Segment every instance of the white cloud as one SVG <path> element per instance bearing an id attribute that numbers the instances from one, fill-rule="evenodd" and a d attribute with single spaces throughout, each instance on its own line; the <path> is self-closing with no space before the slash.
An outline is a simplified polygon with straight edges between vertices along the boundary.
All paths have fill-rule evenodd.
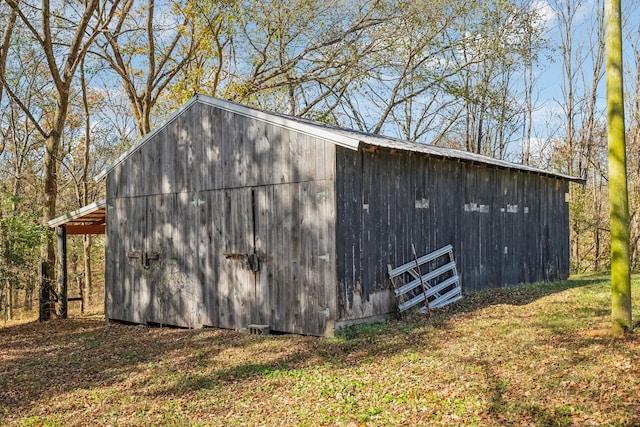
<path id="1" fill-rule="evenodd" d="M 541 24 L 544 28 L 549 29 L 553 24 L 557 17 L 556 11 L 552 7 L 547 0 L 535 0 L 532 4 L 531 8 L 538 13 L 541 20 Z"/>

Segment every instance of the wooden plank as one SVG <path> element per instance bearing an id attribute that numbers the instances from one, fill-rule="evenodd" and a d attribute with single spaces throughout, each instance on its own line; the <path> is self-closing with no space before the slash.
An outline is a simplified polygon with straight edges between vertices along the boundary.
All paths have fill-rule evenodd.
<path id="1" fill-rule="evenodd" d="M 179 154 L 177 148 L 177 139 L 179 135 L 176 129 L 176 125 L 172 124 L 167 127 L 165 132 L 162 132 L 162 138 L 160 142 L 163 148 L 162 152 L 158 153 L 159 163 L 158 167 L 159 167 L 162 173 L 161 184 L 161 193 L 165 194 L 170 193 L 175 193 L 178 191 L 177 182 L 177 177 L 176 162 L 178 161 Z"/>
<path id="2" fill-rule="evenodd" d="M 248 170 L 247 151 L 248 151 L 246 146 L 250 144 L 246 137 L 246 127 L 249 123 L 249 120 L 245 117 L 238 115 L 234 115 L 233 118 L 230 138 L 232 153 L 233 151 L 232 161 L 229 166 L 233 176 L 233 183 L 228 186 L 233 187 L 247 187 L 248 180 L 247 178 Z"/>
<path id="3" fill-rule="evenodd" d="M 260 265 L 260 270 L 256 273 L 255 292 L 255 301 L 254 320 L 260 324 L 266 324 L 272 326 L 270 304 L 269 284 L 272 280 L 273 258 L 271 254 L 270 245 L 272 241 L 271 235 L 273 231 L 271 226 L 272 222 L 271 214 L 273 209 L 272 203 L 273 195 L 273 186 L 262 186 L 255 188 L 256 215 L 255 222 L 255 251 L 258 257 Z"/>
<path id="4" fill-rule="evenodd" d="M 190 112 L 188 109 L 172 123 L 176 137 L 176 156 L 174 160 L 175 170 L 175 192 L 187 192 L 187 175 L 191 174 L 191 169 L 193 166 L 188 161 L 189 146 L 193 137 L 190 127 L 191 122 L 190 117 Z"/>
<path id="5" fill-rule="evenodd" d="M 316 195 L 326 192 L 328 197 L 320 199 L 323 204 L 321 223 L 325 229 L 320 228 L 318 239 L 319 244 L 318 253 L 325 258 L 322 262 L 320 271 L 318 275 L 318 309 L 325 308 L 322 312 L 318 310 L 315 312 L 318 317 L 318 334 L 333 333 L 333 329 L 326 331 L 327 320 L 334 321 L 337 317 L 337 302 L 338 282 L 336 266 L 336 254 L 337 250 L 336 237 L 336 225 L 337 215 L 336 204 L 335 183 L 330 180 L 317 182 L 322 185 L 321 189 L 316 186 Z M 332 328 L 332 322 L 328 325 Z M 328 261 L 326 258 L 328 254 Z"/>
<path id="6" fill-rule="evenodd" d="M 429 233 L 428 229 L 430 226 L 429 220 L 430 210 L 429 206 L 428 177 L 429 172 L 427 166 L 426 158 L 421 156 L 412 156 L 411 159 L 413 164 L 411 176 L 413 200 L 409 200 L 408 204 L 405 208 L 410 212 L 410 224 L 413 224 L 412 233 L 414 237 L 413 241 L 419 253 L 427 252 L 430 250 L 429 245 Z"/>
<path id="7" fill-rule="evenodd" d="M 225 191 L 219 190 L 210 192 L 213 207 L 214 205 L 216 210 L 211 212 L 210 223 L 212 227 L 212 240 L 213 250 L 210 254 L 211 271 L 216 274 L 210 278 L 216 284 L 209 289 L 211 289 L 208 299 L 208 312 L 213 326 L 224 327 L 230 328 L 228 297 L 229 299 L 229 286 L 227 273 L 228 263 L 224 256 L 225 250 L 225 214 L 227 211 L 225 203 L 227 199 Z"/>
<path id="8" fill-rule="evenodd" d="M 476 285 L 472 285 L 477 289 L 482 288 L 482 284 L 487 284 L 484 286 L 491 286 L 491 264 L 493 258 L 489 256 L 492 246 L 493 235 L 491 229 L 491 223 L 499 212 L 494 201 L 494 195 L 496 187 L 493 180 L 493 171 L 488 168 L 479 168 L 477 175 L 477 189 L 478 193 L 481 197 L 479 200 L 477 252 L 477 261 L 478 265 L 477 270 Z M 487 206 L 484 210 L 482 206 Z"/>
<path id="9" fill-rule="evenodd" d="M 233 275 L 235 270 L 233 264 L 235 261 L 227 259 L 226 255 L 235 251 L 230 242 L 232 236 L 233 230 L 231 226 L 232 217 L 236 215 L 232 197 L 233 193 L 228 189 L 223 192 L 223 200 L 220 225 L 222 249 L 221 254 L 219 291 L 220 291 L 219 301 L 220 323 L 223 328 L 235 328 L 235 313 L 233 295 L 235 291 L 233 285 L 234 278 Z"/>
<path id="10" fill-rule="evenodd" d="M 276 131 L 278 131 L 280 143 L 276 146 L 274 162 L 274 166 L 277 178 L 279 183 L 288 183 L 293 182 L 292 169 L 294 166 L 292 160 L 295 157 L 291 157 L 291 133 L 288 129 L 280 128 Z"/>
<path id="11" fill-rule="evenodd" d="M 134 167 L 140 171 L 139 179 L 136 186 L 136 195 L 145 195 L 154 194 L 154 186 L 157 181 L 157 177 L 158 171 L 156 170 L 157 164 L 155 157 L 156 152 L 155 147 L 155 140 L 151 139 L 150 143 L 145 144 L 139 148 L 139 162 Z"/>
<path id="12" fill-rule="evenodd" d="M 190 310 L 190 314 L 187 320 L 190 326 L 194 328 L 202 326 L 204 314 L 205 283 L 200 280 L 201 276 L 201 271 L 204 267 L 203 254 L 201 251 L 208 240 L 208 233 L 206 224 L 202 224 L 201 217 L 206 216 L 206 199 L 203 193 L 199 192 L 192 192 L 192 199 L 190 203 L 191 213 L 188 223 L 190 247 L 190 251 L 188 275 L 189 283 L 188 294 Z"/>
<path id="13" fill-rule="evenodd" d="M 256 303 L 256 274 L 248 266 L 248 258 L 245 258 L 239 265 L 240 284 L 241 288 L 239 293 L 240 299 L 241 321 L 240 325 L 243 327 L 255 323 L 251 318 L 252 312 L 252 308 Z M 244 253 L 247 257 L 254 252 L 254 207 L 252 201 L 252 188 L 242 188 L 239 194 L 242 215 L 238 215 L 242 220 L 239 233 L 244 249 Z"/>
<path id="14" fill-rule="evenodd" d="M 287 292 L 285 287 L 288 279 L 287 271 L 288 255 L 287 238 L 285 230 L 286 216 L 285 210 L 288 203 L 288 195 L 287 186 L 283 185 L 273 185 L 273 192 L 274 219 L 272 227 L 274 231 L 272 249 L 272 256 L 274 261 L 273 276 L 274 280 L 271 284 L 270 294 L 271 300 L 270 299 L 271 307 L 270 307 L 273 330 L 278 331 L 288 331 L 291 326 L 288 321 L 288 314 L 290 302 L 287 298 Z M 282 307 L 288 307 L 283 311 Z"/>
<path id="15" fill-rule="evenodd" d="M 299 184 L 291 183 L 293 184 L 284 184 L 288 189 L 289 198 L 290 202 L 288 207 L 289 212 L 285 219 L 285 235 L 289 235 L 289 241 L 287 246 L 288 258 L 287 264 L 289 272 L 286 284 L 288 291 L 288 296 L 290 303 L 290 319 L 292 331 L 296 333 L 304 333 L 306 329 L 306 324 L 309 320 L 305 315 L 308 308 L 306 299 L 309 285 L 304 274 L 301 271 L 300 261 L 302 248 L 303 248 L 300 214 L 300 203 Z M 290 172 L 295 175 L 295 170 Z M 292 145 L 296 141 L 291 141 Z"/>
<path id="16" fill-rule="evenodd" d="M 535 238 L 537 225 L 532 222 L 532 217 L 534 198 L 537 191 L 535 187 L 536 181 L 531 173 L 524 176 L 523 205 L 523 210 L 522 221 L 520 225 L 520 235 L 523 242 L 523 262 L 521 266 L 521 276 L 523 283 L 529 283 L 534 281 L 536 260 Z"/>
<path id="17" fill-rule="evenodd" d="M 462 177 L 463 183 L 457 197 L 452 194 L 450 198 L 460 198 L 455 202 L 455 210 L 450 213 L 463 217 L 461 220 L 462 231 L 459 242 L 455 242 L 457 247 L 456 252 L 461 270 L 467 272 L 475 278 L 478 274 L 476 257 L 478 248 L 477 236 L 478 230 L 479 213 L 478 211 L 480 202 L 476 185 L 476 179 L 475 168 L 469 168 L 467 164 L 462 169 Z M 469 291 L 474 291 L 474 281 L 466 284 Z"/>
<path id="18" fill-rule="evenodd" d="M 203 176 L 206 172 L 207 166 L 206 162 L 204 161 L 202 119 L 201 121 L 203 104 L 199 103 L 194 103 L 184 112 L 186 132 L 185 131 L 186 157 L 186 161 L 185 165 L 187 169 L 185 180 L 185 191 L 192 193 L 196 193 L 204 188 Z"/>
<path id="19" fill-rule="evenodd" d="M 333 319 L 346 318 L 349 308 L 349 296 L 357 282 L 362 280 L 361 276 L 362 268 L 361 263 L 363 250 L 362 241 L 367 235 L 363 227 L 363 218 L 369 214 L 369 205 L 364 201 L 363 182 L 362 157 L 361 153 L 339 148 L 336 155 L 335 208 L 335 223 L 333 233 L 335 245 L 336 267 L 336 286 L 332 291 L 335 306 L 328 303 L 332 309 Z"/>
<path id="20" fill-rule="evenodd" d="M 126 170 L 125 171 L 127 183 L 124 195 L 131 197 L 139 196 L 141 193 L 140 188 L 140 182 L 142 178 L 142 172 L 140 166 L 142 163 L 142 157 L 140 151 L 136 151 L 131 155 L 130 160 L 125 166 Z"/>
<path id="21" fill-rule="evenodd" d="M 222 112 L 217 108 L 206 106 L 203 115 L 203 121 L 206 121 L 204 137 L 207 138 L 203 141 L 204 147 L 204 159 L 206 163 L 206 169 L 203 180 L 205 183 L 203 190 L 217 190 L 223 188 L 223 184 L 225 171 L 223 153 L 223 133 L 224 127 L 222 121 Z"/>
<path id="22" fill-rule="evenodd" d="M 290 170 L 288 182 L 295 183 L 301 182 L 303 179 L 308 181 L 308 176 L 315 168 L 309 165 L 313 163 L 315 167 L 315 162 L 307 155 L 311 152 L 307 148 L 307 136 L 292 130 L 287 130 L 289 143 L 288 146 L 287 161 Z"/>
<path id="23" fill-rule="evenodd" d="M 333 334 L 333 322 L 337 317 L 338 280 L 336 266 L 337 261 L 336 238 L 336 196 L 333 182 L 325 180 L 319 180 L 309 184 L 307 195 L 308 199 L 304 202 L 308 209 L 309 221 L 309 228 L 314 239 L 308 245 L 307 250 L 309 254 L 308 266 L 312 288 L 308 297 L 309 301 L 309 315 L 310 321 L 309 328 L 315 335 Z"/>
<path id="24" fill-rule="evenodd" d="M 321 139 L 312 136 L 306 135 L 304 148 L 304 152 L 300 155 L 307 159 L 308 166 L 301 170 L 301 181 L 310 181 L 323 180 L 327 179 L 326 174 L 326 143 Z"/>
<path id="25" fill-rule="evenodd" d="M 356 281 L 347 286 L 347 304 L 348 310 L 345 314 L 346 318 L 354 318 L 359 317 L 362 310 L 362 301 L 363 287 L 375 280 L 373 276 L 374 271 L 369 263 L 373 260 L 383 260 L 383 249 L 385 252 L 388 244 L 388 211 L 387 207 L 389 186 L 387 174 L 382 171 L 375 155 L 371 153 L 362 153 L 362 189 L 363 193 L 362 200 L 362 237 L 361 241 L 362 251 L 358 256 L 361 271 L 360 276 Z"/>
<path id="26" fill-rule="evenodd" d="M 386 255 L 386 259 L 396 263 L 401 262 L 400 256 L 404 259 L 404 254 L 409 254 L 409 248 L 415 243 L 419 236 L 414 223 L 412 222 L 415 203 L 414 197 L 415 191 L 415 182 L 413 179 L 415 165 L 413 160 L 413 156 L 408 156 L 404 153 L 392 154 L 385 153 L 384 156 L 390 156 L 394 164 L 394 169 L 396 172 L 393 177 L 393 194 L 396 201 L 393 203 L 392 216 L 393 231 L 390 235 L 391 242 L 390 251 Z M 376 269 L 376 280 L 373 287 L 368 291 L 371 293 L 377 292 L 387 283 L 384 270 L 381 266 Z M 386 261 L 383 266 L 390 262 Z"/>
<path id="27" fill-rule="evenodd" d="M 223 221 L 224 226 L 223 239 L 224 243 L 223 248 L 224 266 L 221 270 L 220 286 L 221 299 L 220 310 L 227 315 L 222 319 L 224 327 L 235 328 L 246 327 L 250 322 L 251 306 L 255 297 L 255 277 L 253 272 L 246 269 L 246 255 L 253 251 L 253 241 L 251 197 L 250 189 L 244 188 L 225 190 Z"/>
<path id="28" fill-rule="evenodd" d="M 221 128 L 220 130 L 221 138 L 220 142 L 221 146 L 221 158 L 222 162 L 221 166 L 224 172 L 222 176 L 222 188 L 228 189 L 238 187 L 240 182 L 237 176 L 239 155 L 238 153 L 240 141 L 237 142 L 234 123 L 235 117 L 233 113 L 226 111 L 220 111 L 220 120 Z"/>
<path id="29" fill-rule="evenodd" d="M 261 129 L 260 122 L 246 117 L 236 118 L 236 126 L 239 126 L 238 132 L 241 132 L 243 143 L 243 151 L 240 164 L 240 173 L 242 177 L 242 185 L 246 187 L 254 187 L 260 184 L 259 177 L 261 168 L 268 167 L 260 161 L 258 150 L 257 143 Z"/>
<path id="30" fill-rule="evenodd" d="M 120 235 L 119 222 L 120 214 L 118 209 L 119 204 L 117 199 L 107 199 L 107 210 L 109 213 L 106 218 L 110 231 L 105 238 L 105 318 L 122 320 L 123 313 L 120 295 L 121 295 L 122 283 L 119 268 L 122 257 L 121 253 L 122 241 L 119 237 Z"/>
<path id="31" fill-rule="evenodd" d="M 196 228 L 195 236 L 197 244 L 195 249 L 197 254 L 197 259 L 194 263 L 194 270 L 192 274 L 194 285 L 196 307 L 198 311 L 194 321 L 198 326 L 212 326 L 210 322 L 209 307 L 209 301 L 210 289 L 213 285 L 212 282 L 213 272 L 211 268 L 210 258 L 210 254 L 214 249 L 212 246 L 212 230 L 210 225 L 211 211 L 212 207 L 210 205 L 211 201 L 209 196 L 210 191 L 197 192 L 197 199 L 202 202 L 199 206 L 199 212 L 194 225 Z"/>
<path id="32" fill-rule="evenodd" d="M 261 185 L 261 186 L 274 184 L 272 162 L 273 150 L 271 136 L 273 126 L 257 120 L 254 124 L 256 128 L 255 132 L 256 132 L 254 145 L 255 147 L 254 151 L 255 155 L 253 167 L 257 170 L 256 185 Z"/>
<path id="33" fill-rule="evenodd" d="M 278 299 L 280 310 L 284 312 L 282 316 L 284 323 L 285 331 L 298 332 L 296 321 L 299 310 L 298 292 L 292 292 L 290 288 L 294 282 L 292 280 L 293 275 L 291 258 L 293 254 L 292 247 L 290 240 L 292 238 L 293 204 L 292 186 L 285 183 L 277 186 L 280 188 L 279 212 L 282 220 L 279 239 L 281 250 L 282 267 L 280 271 L 281 280 L 278 292 Z M 281 170 L 284 182 L 288 181 L 288 170 Z M 284 143 L 283 150 L 288 150 L 288 144 Z M 282 307 L 288 307 L 283 311 Z M 282 156 L 286 155 L 281 151 Z M 286 138 L 285 134 L 282 138 Z"/>
<path id="34" fill-rule="evenodd" d="M 152 240 L 153 231 L 158 220 L 157 197 L 159 196 L 149 195 L 140 198 L 140 202 L 136 207 L 139 211 L 138 216 L 140 223 L 139 233 L 136 246 L 139 256 L 137 259 L 130 259 L 132 265 L 136 271 L 139 278 L 138 281 L 139 286 L 137 295 L 134 295 L 137 304 L 140 320 L 138 323 L 146 323 L 150 321 L 153 305 L 153 293 L 157 284 L 162 279 L 162 270 L 160 267 L 161 255 Z M 149 258 L 148 253 L 154 254 Z"/>
<path id="35" fill-rule="evenodd" d="M 123 186 L 121 181 L 122 170 L 122 166 L 117 166 L 107 175 L 106 180 L 106 199 L 111 200 L 118 197 L 120 191 Z"/>
<path id="36" fill-rule="evenodd" d="M 155 138 L 156 140 L 153 145 L 155 146 L 155 156 L 156 162 L 154 166 L 157 191 L 157 194 L 163 194 L 172 193 L 174 190 L 173 182 L 175 174 L 175 170 L 173 166 L 172 158 L 175 154 L 175 142 L 169 137 L 170 129 L 165 127 Z"/>
<path id="37" fill-rule="evenodd" d="M 128 206 L 129 198 L 124 199 L 118 199 L 114 202 L 117 213 L 118 221 L 118 228 L 119 232 L 116 238 L 119 239 L 119 267 L 115 277 L 116 282 L 115 286 L 119 288 L 117 299 L 121 313 L 119 320 L 130 321 L 132 308 L 131 294 L 134 290 L 134 274 L 130 267 L 129 261 L 127 257 L 127 252 L 134 249 L 134 244 L 131 238 L 131 231 L 127 226 L 129 225 L 128 216 L 130 209 Z"/>
<path id="38" fill-rule="evenodd" d="M 562 226 L 558 237 L 560 240 L 560 249 L 563 261 L 562 264 L 562 273 L 561 279 L 565 279 L 569 277 L 570 270 L 569 243 L 569 202 L 564 200 L 564 195 L 569 193 L 569 183 L 566 181 L 559 181 L 562 189 L 561 194 L 562 199 L 559 202 L 561 206 L 559 214 L 559 220 Z"/>
<path id="39" fill-rule="evenodd" d="M 313 258 L 315 254 L 315 244 L 321 231 L 318 226 L 320 222 L 316 222 L 318 215 L 313 203 L 317 190 L 315 181 L 309 181 L 298 184 L 298 207 L 300 242 L 300 250 L 298 254 L 298 265 L 304 293 L 300 296 L 302 317 L 304 322 L 304 329 L 316 333 L 320 329 L 317 318 L 322 304 L 319 300 L 320 295 L 324 296 L 324 283 L 320 281 L 318 275 L 313 267 Z"/>
<path id="40" fill-rule="evenodd" d="M 288 157 L 290 147 L 289 134 L 288 130 L 275 126 L 272 128 L 273 132 L 272 148 L 273 146 L 272 159 L 274 172 L 273 176 L 274 184 L 283 184 L 291 182 L 290 173 L 291 175 L 291 167 L 288 163 L 292 160 Z"/>
<path id="41" fill-rule="evenodd" d="M 184 315 L 189 312 L 188 302 L 189 277 L 187 273 L 189 271 L 188 260 L 190 253 L 190 238 L 188 229 L 190 220 L 190 194 L 186 192 L 180 192 L 176 194 L 172 220 L 174 228 L 172 241 L 173 245 L 171 258 L 167 260 L 163 283 L 164 285 L 162 300 L 163 321 L 168 324 L 186 327 L 190 325 L 185 322 Z"/>
<path id="42" fill-rule="evenodd" d="M 217 292 L 217 271 L 214 270 L 214 254 L 216 250 L 213 221 L 215 206 L 211 190 L 200 192 L 199 197 L 204 201 L 203 210 L 199 218 L 198 255 L 199 266 L 198 271 L 198 280 L 202 290 L 202 312 L 200 318 L 200 323 L 205 326 L 217 327 L 217 322 L 215 319 L 215 311 L 216 307 L 212 300 Z"/>
<path id="43" fill-rule="evenodd" d="M 126 300 L 130 306 L 129 318 L 124 320 L 136 323 L 146 323 L 146 311 L 148 307 L 147 303 L 149 295 L 146 279 L 143 275 L 139 260 L 129 259 L 128 268 L 130 280 L 130 292 L 127 296 Z M 129 236 L 126 255 L 136 252 L 144 251 L 146 228 L 146 197 L 134 197 L 128 199 L 127 209 L 128 208 L 126 227 L 129 232 Z"/>
<path id="44" fill-rule="evenodd" d="M 163 196 L 147 196 L 146 214 L 147 227 L 145 231 L 145 243 L 141 251 L 157 251 L 159 259 L 156 261 L 150 262 L 148 275 L 153 272 L 153 276 L 149 290 L 148 307 L 146 311 L 145 322 L 153 322 L 161 324 L 168 324 L 165 311 L 167 304 L 165 300 L 165 293 L 167 286 L 164 275 L 164 265 L 166 265 L 166 251 L 162 251 L 160 244 L 163 240 L 172 237 L 163 235 L 164 227 L 165 205 Z"/>
<path id="45" fill-rule="evenodd" d="M 74 235 L 95 234 L 105 234 L 106 230 L 105 225 L 66 225 L 65 227 L 67 231 L 66 234 L 69 235 Z"/>
<path id="46" fill-rule="evenodd" d="M 282 281 L 281 273 L 282 265 L 282 246 L 280 238 L 280 231 L 282 224 L 282 219 L 279 215 L 280 203 L 280 192 L 278 186 L 270 186 L 268 192 L 270 199 L 265 201 L 270 210 L 261 215 L 259 233 L 266 241 L 266 245 L 269 252 L 265 255 L 267 265 L 265 270 L 261 270 L 261 279 L 266 274 L 266 281 L 268 300 L 265 300 L 263 310 L 267 312 L 266 316 L 269 320 L 269 324 L 274 331 L 284 331 L 284 326 L 282 320 L 282 313 L 278 306 L 279 300 L 279 296 L 278 292 Z"/>

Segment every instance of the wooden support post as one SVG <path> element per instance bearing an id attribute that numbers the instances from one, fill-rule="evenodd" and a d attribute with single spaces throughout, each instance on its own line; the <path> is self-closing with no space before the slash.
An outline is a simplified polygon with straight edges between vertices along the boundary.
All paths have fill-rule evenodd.
<path id="1" fill-rule="evenodd" d="M 60 310 L 59 314 L 60 318 L 65 319 L 68 317 L 68 283 L 67 260 L 67 244 L 66 229 L 64 225 L 56 228 L 56 231 L 58 243 L 58 291 L 60 299 Z"/>
<path id="2" fill-rule="evenodd" d="M 39 322 L 47 321 L 51 319 L 51 313 L 50 308 L 52 303 L 51 288 L 51 280 L 52 272 L 49 263 L 44 259 L 41 264 L 41 279 L 39 301 Z"/>

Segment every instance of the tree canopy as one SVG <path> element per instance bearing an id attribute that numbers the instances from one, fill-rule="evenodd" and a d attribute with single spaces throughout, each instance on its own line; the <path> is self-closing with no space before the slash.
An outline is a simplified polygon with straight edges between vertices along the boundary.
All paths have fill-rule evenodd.
<path id="1" fill-rule="evenodd" d="M 0 21 L 3 29 L 0 41 L 0 182 L 14 201 L 15 213 L 37 213 L 44 221 L 101 196 L 103 190 L 91 180 L 93 175 L 195 93 L 203 93 L 271 110 L 419 142 L 449 146 L 586 178 L 587 185 L 570 188 L 572 273 L 611 267 L 607 196 L 608 180 L 605 118 L 602 91 L 604 75 L 604 0 L 491 0 L 480 2 L 461 0 L 264 0 L 92 0 L 84 3 L 73 0 L 4 0 L 0 5 Z M 640 32 L 626 31 L 621 36 L 629 54 L 621 59 L 629 65 L 626 104 L 630 124 L 626 133 L 629 156 L 629 220 L 631 268 L 640 266 L 640 107 L 639 97 Z M 542 68 L 554 66 L 558 71 L 555 82 L 539 82 Z M 557 94 L 552 101 L 540 100 L 541 84 L 553 85 Z M 636 16 L 638 5 L 628 3 L 621 17 Z M 53 266 L 53 248 L 49 244 L 48 259 Z"/>

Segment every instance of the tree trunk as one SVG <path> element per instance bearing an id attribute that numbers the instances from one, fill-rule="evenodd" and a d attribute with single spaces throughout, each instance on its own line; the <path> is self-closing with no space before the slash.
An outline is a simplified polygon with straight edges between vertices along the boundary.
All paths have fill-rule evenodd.
<path id="1" fill-rule="evenodd" d="M 25 287 L 24 307 L 26 311 L 31 311 L 33 307 L 33 292 L 35 285 L 34 287 L 33 279 L 29 278 Z"/>
<path id="2" fill-rule="evenodd" d="M 0 299 L 2 306 L 2 310 L 4 314 L 4 326 L 5 328 L 7 323 L 8 317 L 7 311 L 8 309 L 8 292 L 9 284 L 8 280 L 5 280 L 2 292 L 0 292 Z"/>
<path id="3" fill-rule="evenodd" d="M 7 301 L 6 308 L 7 312 L 6 312 L 8 320 L 12 320 L 13 316 L 13 310 L 14 290 L 10 283 L 7 283 L 8 290 L 7 293 Z"/>
<path id="4" fill-rule="evenodd" d="M 83 297 L 84 295 L 83 303 L 88 307 L 91 303 L 91 297 L 93 290 L 92 274 L 91 273 L 92 266 L 91 253 L 92 239 L 90 235 L 85 235 L 84 240 L 84 284 Z"/>
<path id="5" fill-rule="evenodd" d="M 88 176 L 90 164 L 91 132 L 91 117 L 87 95 L 87 87 L 85 79 L 85 75 L 84 58 L 80 66 L 81 70 L 82 94 L 85 116 L 85 135 L 83 155 L 82 186 L 81 202 L 85 206 L 89 204 L 89 189 Z M 92 288 L 91 263 L 91 235 L 83 235 L 83 242 L 84 276 L 84 288 L 79 288 L 82 299 L 82 306 L 81 313 L 84 314 L 85 305 L 87 306 L 90 304 Z"/>
<path id="6" fill-rule="evenodd" d="M 52 272 L 52 267 L 47 262 L 45 258 L 41 265 L 41 280 L 39 296 L 39 322 L 47 321 L 51 319 L 51 304 L 53 304 L 52 279 L 51 280 Z"/>
<path id="7" fill-rule="evenodd" d="M 594 270 L 599 272 L 600 268 L 600 231 L 598 226 L 597 224 L 594 230 L 595 250 Z"/>
<path id="8" fill-rule="evenodd" d="M 629 246 L 629 218 L 626 167 L 623 78 L 621 6 L 620 0 L 606 0 L 606 70 L 607 104 L 608 158 L 611 240 L 611 275 L 612 297 L 612 334 L 621 335 L 631 330 L 632 326 Z"/>
<path id="9" fill-rule="evenodd" d="M 57 195 L 57 167 L 56 162 L 58 149 L 60 141 L 60 133 L 52 131 L 45 141 L 44 170 L 44 208 L 43 223 L 46 228 L 49 221 L 55 218 Z M 53 299 L 54 268 L 56 261 L 54 238 L 54 234 L 49 234 L 44 249 L 44 260 L 42 274 L 43 278 L 41 282 L 40 297 L 40 301 L 41 307 L 39 321 L 43 321 L 50 320 L 50 305 Z"/>

